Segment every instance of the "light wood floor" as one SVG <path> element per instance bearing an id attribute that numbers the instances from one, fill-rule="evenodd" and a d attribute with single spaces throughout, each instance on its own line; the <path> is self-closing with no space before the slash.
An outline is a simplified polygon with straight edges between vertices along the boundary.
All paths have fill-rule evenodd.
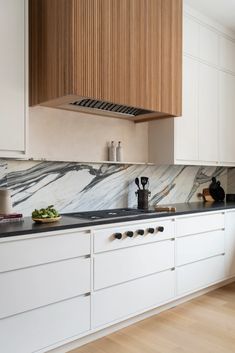
<path id="1" fill-rule="evenodd" d="M 71 353 L 235 353 L 235 282 L 225 287 L 221 288 L 155 316 L 137 323 L 131 326 L 72 351 Z"/>

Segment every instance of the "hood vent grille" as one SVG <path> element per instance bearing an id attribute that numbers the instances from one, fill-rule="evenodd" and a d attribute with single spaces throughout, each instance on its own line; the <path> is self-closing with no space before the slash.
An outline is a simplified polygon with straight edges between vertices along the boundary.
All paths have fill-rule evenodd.
<path id="1" fill-rule="evenodd" d="M 71 105 L 82 107 L 86 108 L 95 109 L 117 113 L 122 114 L 134 116 L 137 116 L 145 114 L 152 113 L 152 111 L 123 105 L 115 104 L 109 102 L 91 99 L 83 99 L 81 100 L 72 102 Z"/>

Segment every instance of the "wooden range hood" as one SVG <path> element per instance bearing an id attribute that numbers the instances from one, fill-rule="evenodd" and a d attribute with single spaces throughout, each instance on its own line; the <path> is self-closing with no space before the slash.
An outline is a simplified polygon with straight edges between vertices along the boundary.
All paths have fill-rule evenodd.
<path id="1" fill-rule="evenodd" d="M 30 36 L 30 106 L 41 104 L 45 106 L 122 118 L 138 122 L 181 115 L 182 95 L 182 0 L 29 0 Z"/>

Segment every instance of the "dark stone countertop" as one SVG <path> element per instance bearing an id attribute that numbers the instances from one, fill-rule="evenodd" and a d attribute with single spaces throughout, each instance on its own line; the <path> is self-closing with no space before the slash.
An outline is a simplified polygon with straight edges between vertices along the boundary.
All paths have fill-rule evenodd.
<path id="1" fill-rule="evenodd" d="M 23 222 L 8 223 L 0 224 L 0 238 L 40 233 L 52 231 L 56 231 L 76 228 L 91 227 L 98 225 L 101 225 L 124 222 L 143 220 L 181 215 L 213 211 L 221 211 L 229 209 L 235 209 L 235 202 L 227 202 L 229 203 L 221 202 L 208 203 L 198 202 L 194 202 L 190 203 L 179 203 L 167 205 L 164 206 L 169 206 L 176 207 L 176 212 L 160 212 L 145 214 L 140 215 L 132 217 L 113 218 L 97 220 L 89 220 L 78 218 L 74 218 L 70 216 L 62 215 L 62 219 L 55 223 L 39 224 L 35 224 L 30 217 L 25 217 Z"/>

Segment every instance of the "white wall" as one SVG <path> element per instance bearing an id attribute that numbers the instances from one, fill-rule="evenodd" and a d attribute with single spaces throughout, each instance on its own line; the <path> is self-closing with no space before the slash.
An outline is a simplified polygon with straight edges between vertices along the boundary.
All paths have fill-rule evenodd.
<path id="1" fill-rule="evenodd" d="M 148 124 L 144 123 L 136 124 L 131 121 L 71 112 L 57 109 L 41 107 L 30 108 L 29 115 L 29 156 L 38 159 L 45 158 L 49 160 L 68 161 L 107 161 L 107 143 L 112 140 L 118 141 L 122 141 L 123 145 L 124 159 L 125 162 L 146 162 L 148 158 Z"/>

